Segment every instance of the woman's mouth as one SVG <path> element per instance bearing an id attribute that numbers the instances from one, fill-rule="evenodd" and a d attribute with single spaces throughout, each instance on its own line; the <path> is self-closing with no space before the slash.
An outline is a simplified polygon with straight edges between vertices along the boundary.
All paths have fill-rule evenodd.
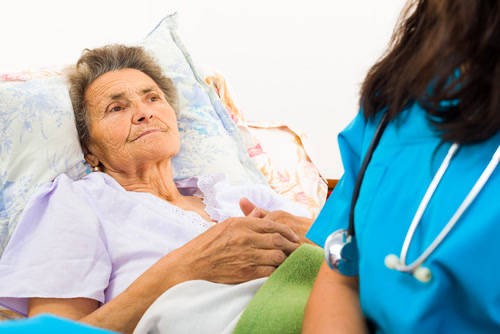
<path id="1" fill-rule="evenodd" d="M 151 129 L 149 130 L 148 130 L 142 133 L 135 139 L 132 141 L 135 141 L 142 137 L 155 132 L 159 132 L 162 130 L 156 129 Z"/>

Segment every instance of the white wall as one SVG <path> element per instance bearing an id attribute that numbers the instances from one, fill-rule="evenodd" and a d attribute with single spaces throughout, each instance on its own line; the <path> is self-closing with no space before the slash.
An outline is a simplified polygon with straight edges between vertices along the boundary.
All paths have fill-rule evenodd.
<path id="1" fill-rule="evenodd" d="M 142 39 L 167 14 L 177 10 L 180 16 L 179 33 L 196 63 L 212 65 L 228 77 L 245 114 L 248 119 L 288 122 L 309 134 L 312 144 L 312 157 L 326 178 L 340 178 L 342 171 L 336 136 L 357 112 L 359 86 L 369 66 L 380 56 L 388 41 L 404 0 L 354 0 L 346 1 L 324 0 L 297 1 L 291 0 L 256 0 L 252 1 L 220 0 L 205 1 L 201 0 L 89 0 L 76 2 L 68 0 L 0 0 L 0 72 L 5 72 L 71 63 L 77 60 L 82 49 L 120 42 L 130 43 Z"/>

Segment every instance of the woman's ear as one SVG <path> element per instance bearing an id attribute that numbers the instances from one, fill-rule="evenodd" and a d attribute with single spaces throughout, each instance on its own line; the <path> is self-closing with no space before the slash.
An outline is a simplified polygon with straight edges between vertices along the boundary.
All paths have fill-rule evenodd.
<path id="1" fill-rule="evenodd" d="M 87 146 L 86 145 L 82 145 L 83 152 L 85 161 L 90 165 L 93 167 L 95 167 L 99 166 L 100 163 L 98 158 L 90 152 Z"/>

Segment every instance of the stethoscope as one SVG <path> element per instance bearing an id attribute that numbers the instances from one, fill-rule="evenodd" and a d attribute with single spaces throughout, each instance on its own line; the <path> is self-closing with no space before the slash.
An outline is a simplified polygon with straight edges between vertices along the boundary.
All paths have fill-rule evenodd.
<path id="1" fill-rule="evenodd" d="M 444 239 L 483 187 L 500 161 L 500 146 L 498 147 L 491 160 L 475 184 L 458 209 L 435 239 L 415 261 L 407 265 L 406 260 L 407 253 L 415 231 L 432 196 L 453 157 L 459 148 L 459 144 L 453 143 L 446 156 L 430 184 L 420 204 L 408 230 L 399 256 L 392 254 L 386 256 L 384 263 L 390 269 L 412 274 L 415 278 L 422 282 L 429 282 L 432 276 L 430 270 L 422 265 L 423 263 Z M 349 225 L 348 230 L 342 229 L 333 232 L 326 240 L 324 248 L 326 262 L 336 272 L 346 276 L 358 276 L 358 254 L 354 226 L 354 209 L 358 198 L 361 185 L 366 169 L 388 123 L 388 115 L 384 114 L 375 132 L 374 136 L 363 161 L 354 188 L 349 217 Z"/>

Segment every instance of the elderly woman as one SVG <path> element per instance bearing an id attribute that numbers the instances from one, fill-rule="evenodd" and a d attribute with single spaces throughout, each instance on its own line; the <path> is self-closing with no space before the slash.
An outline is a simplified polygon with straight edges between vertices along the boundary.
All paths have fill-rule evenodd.
<path id="1" fill-rule="evenodd" d="M 179 283 L 194 280 L 204 280 L 219 283 L 238 283 L 268 276 L 305 240 L 304 235 L 311 223 L 309 219 L 294 218 L 291 214 L 306 216 L 308 212 L 262 186 L 233 186 L 221 175 L 208 175 L 189 180 L 180 185 L 173 181 L 171 159 L 179 150 L 180 142 L 176 118 L 176 92 L 171 80 L 165 77 L 156 63 L 142 48 L 115 45 L 86 51 L 68 75 L 78 131 L 85 158 L 95 171 L 81 180 L 73 181 L 63 174 L 43 187 L 30 202 L 0 262 L 0 295 L 2 303 L 31 315 L 47 312 L 121 332 L 132 332 L 147 308 L 163 293 Z M 267 210 L 286 210 L 268 214 Z"/>

